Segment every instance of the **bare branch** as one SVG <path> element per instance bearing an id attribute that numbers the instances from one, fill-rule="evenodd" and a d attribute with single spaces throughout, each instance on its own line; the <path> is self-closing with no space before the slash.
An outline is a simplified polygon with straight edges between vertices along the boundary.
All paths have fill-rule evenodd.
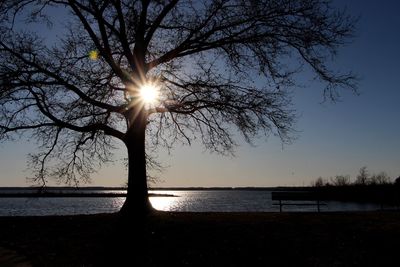
<path id="1" fill-rule="evenodd" d="M 296 86 L 295 73 L 302 71 L 304 66 L 312 70 L 316 77 L 326 85 L 322 93 L 333 101 L 337 100 L 339 87 L 356 91 L 356 76 L 331 70 L 329 61 L 353 35 L 355 21 L 326 0 L 264 0 L 254 1 L 232 0 L 174 0 L 166 1 L 144 0 L 106 0 L 102 1 L 60 0 L 33 1 L 27 0 L 14 0 L 0 3 L 0 140 L 12 138 L 13 134 L 30 134 L 42 144 L 39 152 L 31 157 L 34 168 L 37 172 L 36 181 L 46 184 L 46 176 L 58 176 L 64 182 L 76 184 L 81 180 L 89 181 L 89 174 L 96 170 L 94 162 L 105 163 L 109 161 L 113 147 L 111 140 L 120 138 L 130 149 L 131 156 L 141 164 L 129 171 L 145 177 L 145 145 L 134 142 L 145 142 L 144 134 L 150 147 L 164 146 L 169 149 L 177 142 L 188 144 L 198 138 L 208 150 L 230 155 L 236 145 L 236 131 L 249 143 L 260 134 L 279 136 L 283 143 L 291 143 L 296 115 L 291 102 L 291 90 Z M 45 17 L 49 7 L 71 11 L 67 16 L 59 19 L 66 25 L 59 37 L 49 42 L 46 35 L 39 31 L 35 33 L 30 23 L 53 23 L 51 19 L 40 20 L 41 16 Z M 151 81 L 159 84 L 159 99 L 151 103 L 145 102 L 140 93 L 140 86 Z"/>

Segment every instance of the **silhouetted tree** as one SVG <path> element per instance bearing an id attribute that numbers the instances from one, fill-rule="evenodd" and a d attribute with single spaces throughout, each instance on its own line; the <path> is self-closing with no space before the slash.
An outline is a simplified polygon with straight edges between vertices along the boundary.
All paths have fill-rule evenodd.
<path id="1" fill-rule="evenodd" d="M 383 171 L 377 174 L 374 174 L 371 176 L 369 180 L 369 184 L 374 185 L 385 185 L 390 184 L 392 183 L 391 179 L 387 174 L 387 173 Z"/>
<path id="2" fill-rule="evenodd" d="M 329 183 L 322 178 L 323 177 L 318 177 L 316 180 L 311 183 L 311 186 L 316 187 L 321 187 L 329 185 L 327 184 Z"/>
<path id="3" fill-rule="evenodd" d="M 331 177 L 331 184 L 334 186 L 346 186 L 350 185 L 350 176 L 348 175 L 336 175 L 335 177 Z"/>
<path id="4" fill-rule="evenodd" d="M 360 168 L 359 173 L 356 178 L 355 183 L 357 185 L 364 185 L 368 184 L 369 180 L 369 174 L 365 165 L 364 167 Z"/>
<path id="5" fill-rule="evenodd" d="M 231 134 L 233 124 L 248 142 L 260 132 L 277 134 L 285 143 L 289 141 L 294 119 L 288 86 L 294 85 L 293 75 L 305 66 L 313 70 L 317 78 L 325 83 L 324 96 L 335 101 L 338 87 L 354 88 L 353 74 L 342 74 L 331 71 L 326 65 L 327 61 L 352 34 L 354 21 L 345 14 L 333 8 L 328 0 L 264 0 L 254 1 L 232 0 L 172 0 L 168 1 L 134 0 L 5 0 L 0 3 L 0 114 L 0 138 L 4 140 L 28 131 L 42 144 L 38 153 L 31 156 L 32 167 L 36 170 L 35 181 L 45 184 L 47 177 L 55 176 L 67 183 L 78 183 L 79 179 L 88 180 L 89 174 L 97 169 L 96 162 L 103 163 L 110 159 L 114 140 L 120 140 L 126 145 L 129 162 L 128 195 L 122 210 L 130 213 L 148 212 L 151 208 L 148 198 L 146 178 L 145 137 L 148 145 L 164 145 L 169 147 L 178 140 L 189 143 L 194 138 L 199 138 L 208 149 L 223 153 L 231 151 L 235 144 Z M 141 87 L 150 83 L 157 84 L 160 94 L 157 102 L 145 103 L 140 94 Z M 36 29 L 51 26 L 56 19 L 62 20 L 64 28 L 52 37 Z M 68 16 L 55 18 L 47 15 L 62 9 L 68 10 Z"/>
<path id="6" fill-rule="evenodd" d="M 394 183 L 396 186 L 400 186 L 400 176 L 396 178 L 394 182 Z"/>

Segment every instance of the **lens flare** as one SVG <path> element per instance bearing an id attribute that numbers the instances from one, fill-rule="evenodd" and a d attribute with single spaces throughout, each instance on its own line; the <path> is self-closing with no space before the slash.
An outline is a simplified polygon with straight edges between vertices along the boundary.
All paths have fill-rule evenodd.
<path id="1" fill-rule="evenodd" d="M 141 86 L 140 91 L 140 96 L 144 103 L 150 104 L 154 104 L 157 100 L 159 95 L 159 89 L 156 85 L 152 84 L 145 84 Z"/>
<path id="2" fill-rule="evenodd" d="M 94 60 L 98 60 L 99 56 L 99 52 L 95 50 L 91 50 L 88 55 L 89 59 Z"/>

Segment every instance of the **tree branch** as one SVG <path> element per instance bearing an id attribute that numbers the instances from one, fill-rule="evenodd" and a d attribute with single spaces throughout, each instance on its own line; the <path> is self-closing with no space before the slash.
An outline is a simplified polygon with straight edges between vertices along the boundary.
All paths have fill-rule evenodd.
<path id="1" fill-rule="evenodd" d="M 51 113 L 46 106 L 44 100 L 41 100 L 38 94 L 31 89 L 29 89 L 29 90 L 34 97 L 36 101 L 38 107 L 41 113 L 55 123 L 58 127 L 65 128 L 79 132 L 87 132 L 100 131 L 104 131 L 105 134 L 113 136 L 119 139 L 123 140 L 124 136 L 124 134 L 119 131 L 112 128 L 102 123 L 91 124 L 84 126 L 77 126 L 64 121 L 60 119 L 59 119 L 53 115 Z"/>

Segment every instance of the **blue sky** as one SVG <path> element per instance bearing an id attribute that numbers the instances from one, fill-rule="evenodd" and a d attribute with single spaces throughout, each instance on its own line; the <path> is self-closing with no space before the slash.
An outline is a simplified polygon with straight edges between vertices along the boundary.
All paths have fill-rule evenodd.
<path id="1" fill-rule="evenodd" d="M 399 121 L 400 113 L 400 52 L 398 48 L 400 41 L 400 17 L 398 13 L 400 2 L 395 0 L 369 1 L 351 1 L 337 0 L 333 2 L 340 7 L 346 6 L 349 13 L 360 17 L 354 41 L 340 50 L 339 57 L 331 64 L 337 69 L 354 71 L 361 79 L 359 83 L 360 96 L 356 96 L 348 92 L 342 92 L 342 100 L 337 103 L 322 103 L 322 85 L 312 81 L 308 73 L 300 74 L 299 78 L 305 86 L 295 89 L 293 101 L 294 107 L 300 116 L 296 128 L 299 132 L 297 140 L 291 145 L 282 145 L 277 137 L 261 138 L 255 141 L 256 146 L 250 146 L 244 142 L 237 148 L 235 157 L 224 157 L 204 151 L 200 144 L 195 143 L 190 147 L 175 147 L 169 154 L 161 149 L 158 160 L 167 168 L 161 173 L 155 173 L 161 178 L 156 186 L 266 186 L 289 185 L 307 185 L 319 176 L 328 177 L 341 174 L 355 177 L 359 168 L 366 165 L 371 172 L 385 171 L 393 178 L 400 176 L 400 125 Z M 25 178 L 30 174 L 26 167 L 26 154 L 34 149 L 33 142 L 20 142 L 0 144 L 0 186 L 27 186 Z M 93 185 L 118 186 L 124 184 L 126 177 L 125 169 L 118 163 L 106 166 L 97 174 L 93 175 Z M 116 156 L 117 160 L 125 155 L 122 149 Z"/>

